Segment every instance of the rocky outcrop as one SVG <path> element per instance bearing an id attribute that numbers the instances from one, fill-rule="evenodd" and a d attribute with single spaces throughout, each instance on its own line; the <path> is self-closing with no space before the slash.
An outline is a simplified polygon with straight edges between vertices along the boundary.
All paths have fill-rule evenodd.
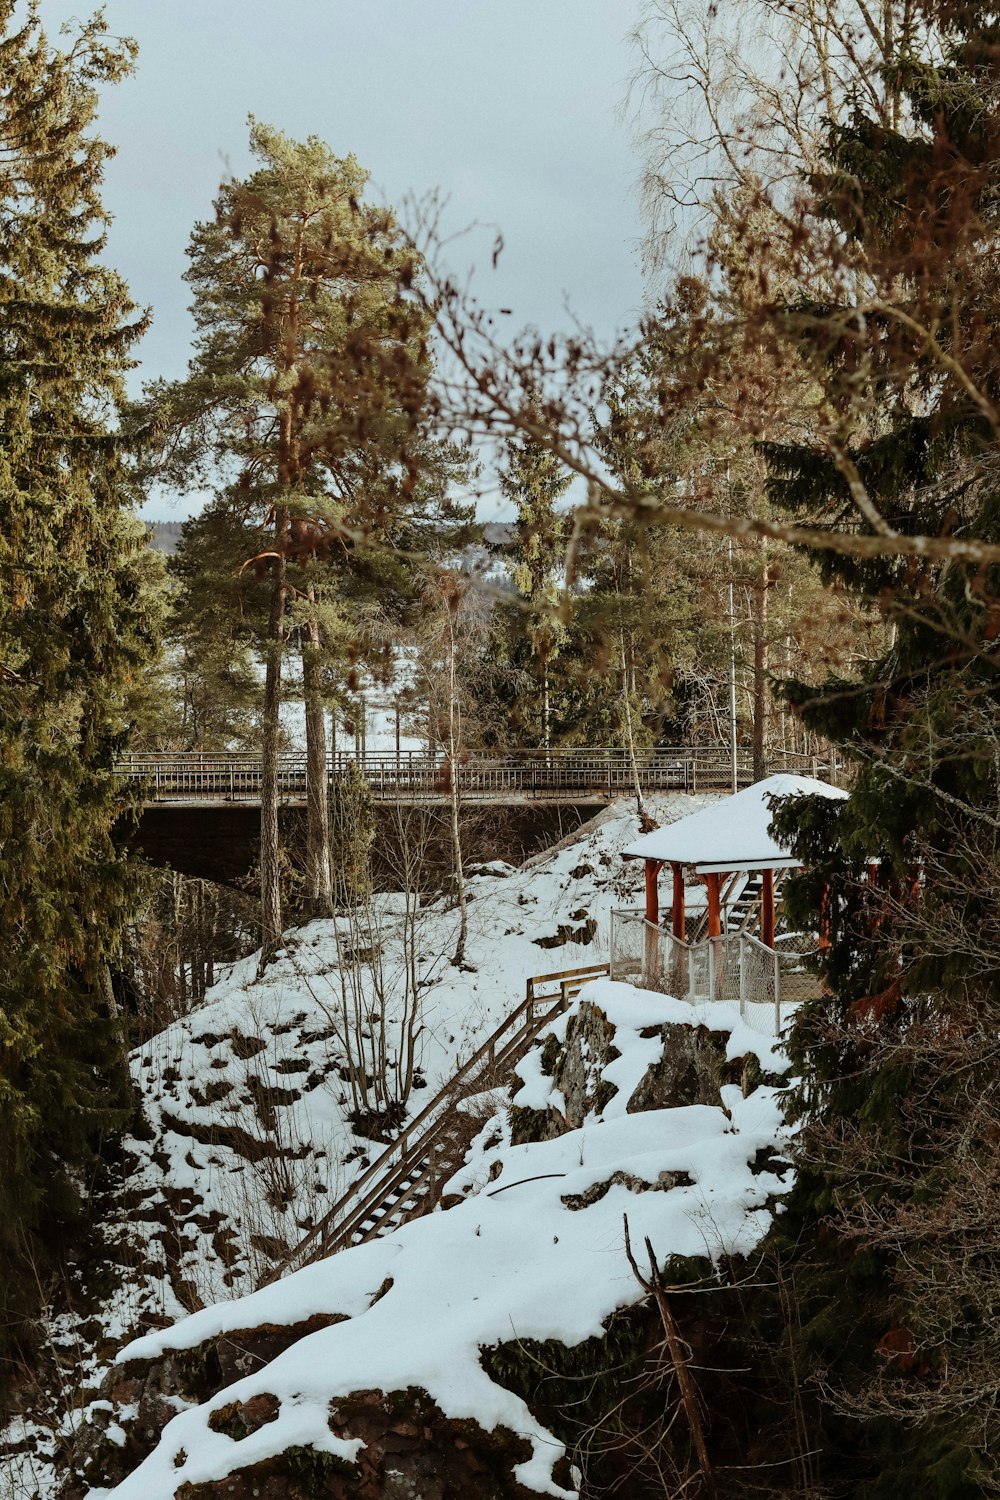
<path id="1" fill-rule="evenodd" d="M 328 1425 L 335 1436 L 363 1441 L 356 1463 L 310 1448 L 290 1448 L 273 1458 L 235 1469 L 224 1478 L 200 1484 L 182 1483 L 171 1497 L 157 1495 L 156 1500 L 470 1500 L 532 1500 L 535 1494 L 516 1481 L 513 1467 L 531 1457 L 531 1446 L 522 1438 L 501 1428 L 489 1433 L 473 1421 L 448 1419 L 424 1391 L 412 1387 L 396 1392 L 357 1391 L 331 1405 Z M 161 1360 L 142 1377 L 126 1374 L 118 1380 L 117 1397 L 136 1394 L 133 1383 L 140 1378 L 140 1411 L 124 1448 L 105 1437 L 105 1444 L 118 1456 L 113 1462 L 105 1452 L 101 1466 L 96 1452 L 88 1469 L 87 1484 L 114 1484 L 134 1467 L 178 1408 L 177 1389 L 191 1386 L 192 1372 L 212 1366 L 218 1351 L 213 1348 L 184 1357 Z M 235 1402 L 217 1409 L 210 1420 L 211 1428 L 237 1443 L 277 1418 L 279 1402 L 275 1396 L 264 1393 L 243 1403 Z M 279 1330 L 256 1330 L 247 1337 L 243 1357 L 254 1361 L 279 1338 Z M 63 1491 L 62 1500 L 83 1500 L 88 1487 L 75 1482 Z M 301 1325 L 285 1332 L 301 1338 L 309 1329 Z M 569 1465 L 563 1464 L 562 1483 L 570 1483 Z"/>
<path id="2" fill-rule="evenodd" d="M 266 1325 L 229 1334 L 191 1350 L 173 1352 L 150 1364 L 135 1362 L 112 1368 L 102 1385 L 99 1399 L 91 1405 L 88 1421 L 79 1432 L 68 1478 L 60 1493 L 60 1500 L 83 1500 L 92 1488 L 113 1486 L 126 1477 L 154 1449 L 166 1424 L 188 1405 L 205 1401 L 241 1378 L 263 1368 L 286 1349 L 313 1332 L 342 1320 L 323 1314 L 292 1325 Z M 134 1414 L 124 1427 L 118 1424 L 117 1415 L 126 1411 Z"/>
<path id="3" fill-rule="evenodd" d="M 650 1036 L 659 1036 L 662 1041 L 661 1058 L 647 1072 L 629 1099 L 626 1108 L 631 1113 L 695 1104 L 710 1105 L 717 1104 L 725 1059 L 721 1036 L 705 1028 L 669 1023 L 650 1030 Z"/>
<path id="4" fill-rule="evenodd" d="M 541 1051 L 541 1071 L 552 1080 L 552 1091 L 563 1100 L 563 1109 L 551 1102 L 544 1111 L 515 1106 L 512 1112 L 512 1141 L 518 1143 L 551 1139 L 583 1125 L 589 1116 L 600 1115 L 617 1090 L 604 1074 L 607 1067 L 619 1055 L 614 1043 L 614 1028 L 599 1007 L 584 1000 L 569 1020 L 564 1042 L 548 1036 Z M 626 1107 L 629 1113 L 696 1104 L 718 1104 L 720 1085 L 734 1073 L 734 1065 L 726 1062 L 723 1036 L 702 1026 L 668 1023 L 641 1033 L 647 1040 L 658 1036 L 663 1044 L 657 1061 L 651 1066 L 632 1093 Z"/>

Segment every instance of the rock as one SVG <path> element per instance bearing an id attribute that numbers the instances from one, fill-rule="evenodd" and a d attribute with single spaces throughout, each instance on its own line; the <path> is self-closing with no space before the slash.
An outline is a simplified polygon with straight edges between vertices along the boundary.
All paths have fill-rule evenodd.
<path id="1" fill-rule="evenodd" d="M 567 1027 L 566 1041 L 552 1074 L 554 1083 L 565 1099 L 565 1129 L 578 1129 L 590 1113 L 600 1114 L 615 1090 L 603 1078 L 604 1067 L 620 1055 L 613 1042 L 614 1028 L 599 1007 L 584 1001 Z"/>
<path id="2" fill-rule="evenodd" d="M 234 1402 L 214 1410 L 208 1420 L 208 1426 L 212 1431 L 226 1434 L 234 1441 L 239 1441 L 277 1419 L 280 1413 L 280 1401 L 273 1393 L 262 1393 L 243 1402 Z"/>
<path id="3" fill-rule="evenodd" d="M 552 1077 L 553 1088 L 561 1093 L 565 1102 L 565 1113 L 552 1108 L 542 1111 L 513 1107 L 511 1121 L 511 1139 L 514 1144 L 551 1139 L 580 1126 L 589 1113 L 600 1113 L 614 1091 L 602 1076 L 606 1065 L 619 1055 L 613 1044 L 613 1028 L 599 1007 L 583 1001 L 568 1023 L 565 1042 L 561 1044 L 552 1036 L 546 1039 L 542 1052 L 542 1071 Z"/>
<path id="4" fill-rule="evenodd" d="M 226 1334 L 193 1350 L 175 1351 L 148 1365 L 138 1361 L 112 1367 L 103 1383 L 94 1421 L 87 1422 L 78 1433 L 70 1478 L 60 1494 L 60 1500 L 84 1500 L 92 1488 L 111 1487 L 126 1477 L 155 1447 L 165 1426 L 177 1413 L 179 1405 L 205 1401 L 243 1377 L 261 1369 L 303 1337 L 343 1320 L 340 1315 L 316 1315 L 293 1325 L 268 1325 Z M 242 1404 L 240 1421 L 245 1424 L 244 1436 L 269 1420 L 266 1403 L 275 1401 L 274 1396 L 257 1398 Z M 137 1408 L 134 1419 L 120 1423 L 126 1433 L 125 1445 L 115 1443 L 104 1430 L 127 1407 Z"/>
<path id="5" fill-rule="evenodd" d="M 570 1211 L 582 1210 L 601 1200 L 613 1186 L 622 1185 L 634 1192 L 668 1192 L 679 1186 L 692 1186 L 692 1180 L 686 1172 L 661 1171 L 655 1181 L 651 1182 L 619 1169 L 605 1179 L 595 1183 L 585 1193 L 563 1195 L 561 1200 Z"/>
<path id="6" fill-rule="evenodd" d="M 599 1007 L 584 1000 L 569 1021 L 563 1044 L 551 1035 L 543 1042 L 541 1071 L 551 1077 L 554 1092 L 562 1095 L 564 1110 L 551 1105 L 543 1111 L 514 1106 L 511 1121 L 511 1137 L 513 1144 L 551 1139 L 583 1125 L 588 1117 L 601 1114 L 616 1090 L 604 1077 L 604 1070 L 619 1054 L 614 1044 L 614 1028 Z M 698 1104 L 718 1105 L 727 1067 L 722 1035 L 701 1027 L 670 1023 L 650 1029 L 649 1036 L 659 1036 L 663 1042 L 661 1059 L 648 1070 L 626 1104 L 627 1113 Z"/>
<path id="7" fill-rule="evenodd" d="M 531 1500 L 535 1492 L 527 1490 L 514 1478 L 513 1467 L 531 1456 L 528 1441 L 501 1428 L 488 1433 L 474 1422 L 449 1420 L 423 1391 L 412 1387 L 400 1392 L 357 1391 L 331 1405 L 329 1426 L 338 1437 L 362 1439 L 364 1445 L 355 1464 L 309 1449 L 293 1448 L 271 1459 L 230 1473 L 222 1480 L 201 1484 L 186 1483 L 178 1489 L 176 1500 L 321 1500 L 465 1500 Z"/>
<path id="8" fill-rule="evenodd" d="M 560 924 L 554 935 L 533 939 L 534 943 L 542 949 L 551 949 L 571 943 L 587 946 L 592 942 L 597 932 L 598 924 L 594 918 L 589 917 L 579 927 L 573 927 L 568 924 Z"/>
<path id="9" fill-rule="evenodd" d="M 226 1334 L 213 1341 L 206 1358 L 209 1363 L 212 1389 L 205 1392 L 204 1399 L 242 1378 L 262 1368 L 295 1343 L 313 1333 L 343 1321 L 340 1315 L 317 1314 L 292 1325 L 265 1324 L 259 1327 Z"/>
<path id="10" fill-rule="evenodd" d="M 627 1103 L 627 1112 L 633 1114 L 650 1110 L 698 1104 L 717 1106 L 725 1056 L 721 1034 L 710 1032 L 707 1028 L 668 1023 L 657 1029 L 663 1041 L 662 1059 L 648 1070 Z"/>
<path id="11" fill-rule="evenodd" d="M 230 1038 L 230 1043 L 233 1051 L 240 1060 L 249 1060 L 265 1050 L 266 1042 L 258 1037 L 245 1035 L 234 1029 Z"/>

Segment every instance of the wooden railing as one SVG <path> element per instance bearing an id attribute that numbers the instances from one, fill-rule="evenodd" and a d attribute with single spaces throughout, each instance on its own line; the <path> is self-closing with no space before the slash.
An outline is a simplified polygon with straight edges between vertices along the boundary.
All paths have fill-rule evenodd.
<path id="1" fill-rule="evenodd" d="M 266 1286 L 280 1277 L 350 1245 L 368 1241 L 435 1206 L 446 1179 L 459 1167 L 463 1153 L 448 1149 L 455 1132 L 457 1108 L 462 1099 L 503 1083 L 545 1025 L 568 1007 L 569 1001 L 589 979 L 608 975 L 607 963 L 537 976 L 528 980 L 525 996 L 490 1037 L 462 1065 L 447 1084 L 366 1169 L 288 1255 L 259 1283 Z"/>
<path id="2" fill-rule="evenodd" d="M 612 797 L 633 791 L 635 779 L 629 754 L 620 747 L 576 747 L 546 750 L 475 751 L 464 754 L 457 763 L 422 751 L 354 754 L 338 753 L 327 761 L 331 780 L 354 764 L 363 771 L 377 799 L 437 799 L 448 795 L 455 780 L 464 799 L 501 800 L 512 797 L 554 799 L 584 793 Z M 262 772 L 259 755 L 185 752 L 131 755 L 118 764 L 119 773 L 142 784 L 148 800 L 157 802 L 198 801 L 229 803 L 260 803 Z M 731 757 L 727 747 L 662 746 L 638 752 L 638 778 L 643 791 L 727 791 L 732 787 Z M 306 795 L 306 759 L 302 755 L 281 756 L 278 771 L 279 795 L 285 802 L 302 802 Z M 784 754 L 772 768 L 834 777 L 828 764 L 807 757 Z M 749 785 L 753 778 L 749 752 L 737 752 L 737 778 L 740 786 Z"/>

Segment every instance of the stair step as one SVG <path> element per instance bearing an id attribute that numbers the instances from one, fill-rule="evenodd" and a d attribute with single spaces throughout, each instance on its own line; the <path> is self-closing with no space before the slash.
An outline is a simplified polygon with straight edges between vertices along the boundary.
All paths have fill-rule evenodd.
<path id="1" fill-rule="evenodd" d="M 342 1225 L 358 1210 L 358 1198 L 365 1202 L 370 1193 L 382 1193 L 372 1205 L 370 1201 L 364 1219 L 346 1234 L 336 1228 L 328 1215 L 300 1248 L 299 1255 L 317 1232 L 323 1236 L 303 1265 L 346 1244 L 361 1244 L 435 1207 L 442 1187 L 464 1161 L 470 1122 L 456 1110 L 461 1097 L 476 1092 L 488 1083 L 499 1086 L 526 1052 L 539 1027 L 559 1000 L 572 998 L 584 982 L 580 971 L 571 970 L 561 974 L 540 976 L 538 983 L 560 982 L 560 987 L 547 995 L 536 991 L 533 980 L 525 1001 L 518 1004 L 492 1039 L 493 1057 L 486 1054 L 477 1062 L 477 1072 L 461 1076 L 461 1094 L 446 1086 L 422 1117 L 424 1140 L 433 1137 L 432 1147 L 387 1162 L 384 1175 L 393 1178 L 393 1186 L 366 1183 L 355 1195 L 353 1206 L 349 1191 L 334 1208 Z M 587 974 L 607 971 L 605 965 L 595 965 Z M 293 1255 L 278 1274 L 295 1260 Z M 529 999 L 534 1009 L 525 1008 Z"/>

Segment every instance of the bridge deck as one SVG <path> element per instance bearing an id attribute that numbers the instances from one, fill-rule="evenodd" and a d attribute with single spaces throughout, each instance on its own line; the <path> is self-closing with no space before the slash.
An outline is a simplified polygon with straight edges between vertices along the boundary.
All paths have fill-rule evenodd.
<path id="1" fill-rule="evenodd" d="M 338 754 L 327 761 L 331 781 L 353 764 L 363 771 L 377 799 L 407 801 L 435 801 L 447 798 L 456 779 L 462 798 L 483 801 L 570 800 L 582 794 L 599 794 L 611 798 L 633 792 L 635 779 L 628 754 L 620 748 L 589 747 L 543 751 L 477 751 L 463 756 L 457 766 L 444 757 L 409 751 L 357 755 Z M 213 803 L 260 804 L 262 769 L 257 755 L 189 753 L 132 755 L 117 767 L 124 776 L 143 783 L 148 801 L 186 805 Z M 731 761 L 728 747 L 660 747 L 639 752 L 639 782 L 644 792 L 731 790 Z M 306 801 L 306 761 L 303 755 L 282 756 L 279 763 L 279 790 L 282 801 L 292 805 Z M 816 763 L 805 756 L 782 756 L 783 769 L 816 772 Z M 741 787 L 753 780 L 749 753 L 739 751 L 736 774 Z"/>

